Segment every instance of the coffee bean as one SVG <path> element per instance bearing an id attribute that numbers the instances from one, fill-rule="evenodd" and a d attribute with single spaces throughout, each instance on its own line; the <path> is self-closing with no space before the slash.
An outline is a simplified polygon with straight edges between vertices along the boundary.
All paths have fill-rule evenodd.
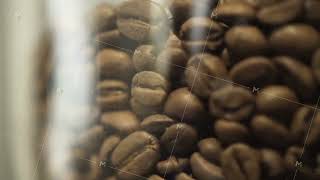
<path id="1" fill-rule="evenodd" d="M 157 175 L 153 175 L 149 177 L 148 180 L 165 180 L 163 178 Z"/>
<path id="2" fill-rule="evenodd" d="M 205 138 L 207 139 L 202 139 L 202 140 L 198 142 L 198 146 L 199 152 L 205 159 L 215 164 L 220 164 L 220 160 L 221 154 L 223 150 L 221 144 L 217 139 L 213 138 Z"/>
<path id="3" fill-rule="evenodd" d="M 318 82 L 319 85 L 320 83 L 320 48 L 316 50 L 313 56 L 312 61 L 312 65 L 313 71 Z"/>
<path id="4" fill-rule="evenodd" d="M 132 111 L 138 115 L 138 116 L 143 117 L 144 117 L 160 113 L 162 110 L 162 106 L 153 106 L 145 105 L 139 102 L 134 98 L 131 98 L 130 100 L 130 104 Z"/>
<path id="5" fill-rule="evenodd" d="M 147 117 L 142 121 L 140 126 L 142 130 L 143 130 L 155 136 L 156 137 L 161 137 L 162 135 L 168 127 L 174 124 L 175 122 L 174 120 L 167 116 L 166 115 L 156 114 L 157 115 L 152 115 Z"/>
<path id="6" fill-rule="evenodd" d="M 117 14 L 117 25 L 121 33 L 133 40 L 141 42 L 145 42 L 151 40 L 166 40 L 169 34 L 168 16 L 164 10 L 161 5 L 148 0 L 129 0 L 124 2 L 118 7 Z"/>
<path id="7" fill-rule="evenodd" d="M 196 180 L 185 173 L 178 173 L 180 174 L 176 175 L 175 180 Z"/>
<path id="8" fill-rule="evenodd" d="M 314 110 L 307 107 L 300 107 L 296 112 L 293 117 L 293 119 L 291 125 L 290 133 L 292 138 L 294 139 L 296 143 L 300 143 L 301 145 L 305 144 L 309 147 L 314 146 L 320 143 L 320 113 L 315 113 Z M 308 136 L 307 140 L 306 136 Z"/>
<path id="9" fill-rule="evenodd" d="M 257 57 L 253 57 L 247 58 L 234 65 L 230 71 L 230 76 L 233 81 L 240 84 L 251 87 L 262 87 L 276 82 L 277 78 L 277 70 L 275 65 L 269 59 L 264 57 L 256 56 Z"/>
<path id="10" fill-rule="evenodd" d="M 276 151 L 271 149 L 262 149 L 260 152 L 261 156 L 262 176 L 263 178 L 269 180 L 267 179 L 273 180 L 271 179 L 279 180 L 284 179 L 285 171 L 286 173 L 286 168 L 284 160 L 279 152 Z"/>
<path id="11" fill-rule="evenodd" d="M 109 162 L 109 158 L 110 158 L 112 152 L 119 143 L 121 139 L 120 138 L 120 137 L 116 135 L 112 135 L 108 137 L 103 141 L 103 142 L 100 149 L 99 153 L 98 158 L 100 161 Z"/>
<path id="12" fill-rule="evenodd" d="M 247 25 L 249 26 L 236 26 L 232 28 L 226 33 L 225 38 L 225 42 L 231 55 L 240 58 L 244 58 L 249 56 L 262 55 L 266 53 L 268 48 L 268 43 L 266 38 L 264 35 L 257 27 Z"/>
<path id="13" fill-rule="evenodd" d="M 193 56 L 189 59 L 185 73 L 186 79 L 189 86 L 196 95 L 200 97 L 205 98 L 209 97 L 210 93 L 226 85 L 224 79 L 228 79 L 227 74 L 227 69 L 222 61 L 219 57 L 208 54 L 204 54 L 197 54 Z"/>
<path id="14" fill-rule="evenodd" d="M 159 106 L 163 104 L 166 99 L 167 95 L 168 90 L 169 92 L 169 83 L 164 77 L 157 73 L 149 71 L 145 71 L 138 73 L 133 77 L 132 82 L 132 87 L 131 92 L 132 98 L 133 98 L 140 103 L 147 106 Z"/>
<path id="15" fill-rule="evenodd" d="M 320 46 L 320 36 L 316 29 L 315 30 L 312 26 L 305 24 L 288 24 L 273 31 L 270 37 L 269 41 L 272 48 L 276 53 L 289 55 L 301 57 L 306 57 L 312 53 L 314 51 Z"/>
<path id="16" fill-rule="evenodd" d="M 175 119 L 188 122 L 197 122 L 202 121 L 202 118 L 205 113 L 205 111 L 203 103 L 194 95 L 186 88 L 179 88 L 170 93 L 164 107 L 164 110 L 165 114 Z"/>
<path id="17" fill-rule="evenodd" d="M 320 13 L 319 15 L 320 6 L 320 2 L 317 0 L 305 0 L 304 8 L 305 14 L 306 19 L 312 23 L 315 23 L 313 24 L 317 25 L 320 19 Z"/>
<path id="18" fill-rule="evenodd" d="M 178 155 L 186 155 L 192 152 L 195 148 L 196 143 L 198 139 L 198 134 L 196 130 L 191 126 L 183 123 L 179 123 L 173 125 L 166 129 L 160 140 L 161 142 L 164 146 L 167 152 L 171 154 L 172 153 Z"/>
<path id="19" fill-rule="evenodd" d="M 311 100 L 314 96 L 316 92 L 316 81 L 312 73 L 312 72 L 311 68 L 307 66 L 295 59 L 289 57 L 283 56 L 279 56 L 281 57 L 275 57 L 274 60 L 277 66 L 282 74 L 283 80 L 285 84 L 293 89 L 294 89 L 297 94 L 303 100 L 307 100 L 305 101 Z"/>
<path id="20" fill-rule="evenodd" d="M 151 71 L 155 69 L 156 64 L 157 52 L 156 48 L 152 45 L 140 45 L 135 51 L 133 55 L 133 63 L 135 68 L 138 72 L 143 71 Z"/>
<path id="21" fill-rule="evenodd" d="M 257 115 L 252 118 L 250 125 L 253 132 L 260 142 L 264 142 L 263 143 L 273 147 L 285 147 L 288 145 L 289 137 L 289 131 L 287 127 L 273 119 L 270 118 L 264 115 Z"/>
<path id="22" fill-rule="evenodd" d="M 299 179 L 307 179 L 314 180 L 319 179 L 320 175 L 314 172 L 312 167 L 315 160 L 314 157 L 308 157 L 308 152 L 304 152 L 304 148 L 297 146 L 292 146 L 287 149 L 287 150 L 284 157 L 287 168 L 288 169 L 291 176 L 287 177 L 290 178 L 294 178 L 295 171 L 298 170 L 299 173 L 296 174 L 296 178 Z"/>
<path id="23" fill-rule="evenodd" d="M 81 134 L 77 141 L 78 146 L 79 146 L 87 151 L 85 152 L 92 153 L 97 152 L 102 143 L 104 138 L 106 135 L 106 133 L 102 125 L 95 125 Z"/>
<path id="24" fill-rule="evenodd" d="M 210 96 L 209 103 L 209 108 L 212 115 L 218 118 L 221 118 L 229 120 L 237 121 L 241 121 L 249 117 L 254 109 L 255 105 L 255 99 L 251 92 L 245 89 L 240 87 L 227 86 L 225 87 L 213 92 Z"/>
<path id="25" fill-rule="evenodd" d="M 96 58 L 97 68 L 103 78 L 113 78 L 118 79 L 129 80 L 133 74 L 133 67 L 132 62 L 129 56 L 124 52 L 116 50 L 110 49 L 103 49 L 97 54 Z"/>
<path id="26" fill-rule="evenodd" d="M 156 163 L 160 158 L 160 150 L 159 144 L 157 139 L 151 135 L 142 131 L 138 131 L 131 134 L 121 141 L 117 147 L 116 147 L 111 156 L 112 164 L 116 167 L 122 171 L 117 171 L 117 177 L 120 179 L 126 180 L 141 179 L 137 176 L 144 176 L 150 173 L 154 167 Z"/>
<path id="27" fill-rule="evenodd" d="M 205 51 L 212 52 L 219 51 L 223 42 L 223 38 L 224 30 L 223 26 L 207 17 L 195 17 L 188 19 L 181 27 L 181 28 L 179 36 L 182 41 L 183 46 L 186 50 L 192 54 L 199 53 L 203 52 L 201 51 Z"/>
<path id="28" fill-rule="evenodd" d="M 214 9 L 212 14 L 212 18 L 218 21 L 220 21 L 229 25 L 247 24 L 251 22 L 255 19 L 256 13 L 256 11 L 253 6 L 250 5 L 250 4 L 238 1 L 239 2 L 231 2 L 223 3 L 218 6 Z"/>
<path id="29" fill-rule="evenodd" d="M 162 50 L 157 59 L 157 64 L 156 69 L 155 71 L 172 80 L 173 82 L 180 79 L 183 73 L 185 67 L 188 60 L 187 55 L 183 49 L 179 48 L 167 48 L 167 49 Z"/>
<path id="30" fill-rule="evenodd" d="M 217 121 L 216 121 L 214 125 L 214 130 L 217 137 L 221 142 L 226 144 L 230 144 L 238 142 L 245 142 L 248 140 L 249 134 L 247 127 L 237 122 L 230 121 L 221 119 Z"/>
<path id="31" fill-rule="evenodd" d="M 118 29 L 113 29 L 111 30 L 106 31 L 96 34 L 96 36 L 94 38 L 96 46 L 96 50 L 98 51 L 106 48 L 117 49 L 125 50 L 126 52 L 130 53 L 132 49 L 135 49 L 138 43 L 122 35 Z"/>
<path id="32" fill-rule="evenodd" d="M 225 180 L 225 178 L 223 174 L 222 169 L 214 164 L 211 163 L 205 159 L 198 153 L 193 153 L 195 154 L 192 154 L 190 161 L 191 166 L 193 175 L 197 178 L 203 180 L 214 180 L 212 179 L 219 180 Z"/>
<path id="33" fill-rule="evenodd" d="M 172 13 L 173 17 L 174 30 L 178 33 L 180 28 L 183 23 L 184 22 L 191 17 L 196 17 L 209 16 L 211 12 L 213 7 L 217 4 L 217 1 L 205 0 L 200 0 L 196 1 L 192 0 L 170 0 L 169 7 Z"/>
<path id="34" fill-rule="evenodd" d="M 275 3 L 267 6 L 265 6 L 260 9 L 257 14 L 257 18 L 258 18 L 260 22 L 269 25 L 278 25 L 287 23 L 297 18 L 302 13 L 303 9 L 303 1 L 301 0 L 283 0 L 285 1 Z"/>
<path id="35" fill-rule="evenodd" d="M 170 175 L 171 174 L 179 173 L 187 169 L 189 165 L 189 160 L 187 159 L 177 159 L 177 158 L 173 156 L 168 159 L 158 162 L 156 167 L 159 174 L 163 175 L 166 174 Z"/>
<path id="36" fill-rule="evenodd" d="M 99 82 L 96 87 L 97 92 L 96 101 L 99 106 L 104 110 L 111 110 L 118 109 L 116 110 L 127 108 L 129 103 L 129 90 L 128 85 L 124 82 L 117 80 L 106 80 Z"/>
<path id="37" fill-rule="evenodd" d="M 109 176 L 111 177 L 108 177 L 104 180 L 117 180 L 116 176 Z"/>
<path id="38" fill-rule="evenodd" d="M 102 4 L 97 5 L 91 14 L 90 17 L 92 17 L 91 22 L 91 27 L 93 32 L 101 32 L 109 30 L 116 28 L 116 14 L 114 8 L 111 4 L 104 3 L 100 3 Z"/>
<path id="39" fill-rule="evenodd" d="M 228 173 L 225 173 L 226 179 L 230 179 L 245 180 L 259 180 L 260 178 L 261 173 L 260 164 L 260 159 L 258 153 L 254 149 L 247 145 L 245 144 L 237 143 L 228 147 L 222 154 L 221 160 L 222 162 L 222 171 Z"/>
<path id="40" fill-rule="evenodd" d="M 296 110 L 298 105 L 291 102 L 298 102 L 298 100 L 295 94 L 292 90 L 285 86 L 277 85 L 274 85 L 266 87 L 259 92 L 256 99 L 256 104 L 257 110 L 258 112 L 267 114 L 273 116 L 277 117 L 284 122 L 288 121 L 288 120 L 292 115 L 292 113 Z"/>
<path id="41" fill-rule="evenodd" d="M 103 114 L 101 118 L 101 122 L 105 127 L 106 131 L 112 133 L 116 133 L 122 136 L 125 136 L 139 129 L 139 121 L 135 114 L 129 111 L 114 111 L 112 112 L 107 112 Z"/>

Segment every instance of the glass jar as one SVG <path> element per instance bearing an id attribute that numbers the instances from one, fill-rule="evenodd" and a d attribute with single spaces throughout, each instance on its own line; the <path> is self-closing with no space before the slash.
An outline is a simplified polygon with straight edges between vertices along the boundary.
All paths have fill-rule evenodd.
<path id="1" fill-rule="evenodd" d="M 50 0 L 42 2 L 35 0 L 30 4 L 6 3 L 8 7 L 22 7 L 26 13 L 16 10 L 12 17 L 7 15 L 9 26 L 4 28 L 5 40 L 5 90 L 3 98 L 5 145 L 4 152 L 10 156 L 3 156 L 8 162 L 7 170 L 19 161 L 24 162 L 17 166 L 17 170 L 8 170 L 4 179 L 103 180 L 167 179 L 180 180 L 208 180 L 214 179 L 239 180 L 296 179 L 313 180 L 320 179 L 320 114 L 319 110 L 320 92 L 320 34 L 319 30 L 320 14 L 320 1 L 314 0 L 117 0 L 74 1 Z M 22 25 L 26 26 L 26 32 L 21 33 Z M 22 39 L 22 45 L 14 46 Z M 32 55 L 32 49 L 36 49 L 36 53 Z M 28 53 L 24 61 L 24 52 Z M 25 45 L 30 45 L 28 52 Z"/>

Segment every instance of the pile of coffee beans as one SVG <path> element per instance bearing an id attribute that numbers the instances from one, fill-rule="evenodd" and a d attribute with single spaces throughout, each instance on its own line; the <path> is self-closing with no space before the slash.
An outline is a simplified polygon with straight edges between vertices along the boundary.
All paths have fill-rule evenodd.
<path id="1" fill-rule="evenodd" d="M 318 108 L 320 91 L 320 0 L 168 0 L 164 1 L 142 0 L 127 0 L 116 6 L 105 3 L 99 4 L 91 13 L 92 25 L 92 40 L 96 45 L 95 64 L 97 69 L 96 102 L 99 112 L 98 118 L 77 139 L 72 151 L 71 166 L 74 179 L 99 180 L 132 180 L 139 179 L 162 180 L 289 180 L 293 179 L 312 180 L 320 180 L 320 113 Z"/>

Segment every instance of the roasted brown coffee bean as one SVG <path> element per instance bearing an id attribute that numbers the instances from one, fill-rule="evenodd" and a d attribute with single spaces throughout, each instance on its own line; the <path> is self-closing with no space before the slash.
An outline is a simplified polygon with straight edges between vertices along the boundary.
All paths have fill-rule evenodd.
<path id="1" fill-rule="evenodd" d="M 155 70 L 157 72 L 161 74 L 169 79 L 172 79 L 172 81 L 181 79 L 184 69 L 188 60 L 186 52 L 183 49 L 179 48 L 168 48 L 166 49 L 162 50 L 157 59 L 157 66 Z"/>
<path id="2" fill-rule="evenodd" d="M 157 175 L 153 175 L 149 177 L 148 180 L 166 180 L 161 177 Z"/>
<path id="3" fill-rule="evenodd" d="M 164 107 L 164 110 L 165 114 L 177 120 L 189 122 L 193 122 L 202 121 L 202 119 L 201 119 L 205 113 L 205 111 L 203 103 L 194 95 L 186 88 L 180 88 L 170 93 Z"/>
<path id="4" fill-rule="evenodd" d="M 257 115 L 252 118 L 250 125 L 252 130 L 254 134 L 257 138 L 258 140 L 267 145 L 269 145 L 273 147 L 285 147 L 288 145 L 289 137 L 289 130 L 282 124 L 264 115 Z"/>
<path id="5" fill-rule="evenodd" d="M 259 92 L 256 99 L 256 103 L 257 111 L 261 113 L 267 114 L 272 116 L 279 117 L 284 122 L 288 120 L 285 118 L 291 117 L 293 112 L 297 109 L 298 105 L 291 102 L 298 102 L 298 100 L 295 94 L 292 90 L 285 86 L 279 85 L 274 85 L 266 87 Z"/>
<path id="6" fill-rule="evenodd" d="M 156 47 L 152 45 L 141 45 L 134 51 L 133 58 L 133 63 L 135 68 L 138 72 L 143 71 L 150 71 L 154 70 L 156 66 L 157 52 Z"/>
<path id="7" fill-rule="evenodd" d="M 298 170 L 298 173 L 296 173 L 296 178 L 301 180 L 306 179 L 315 180 L 319 179 L 320 175 L 316 173 L 315 172 L 313 168 L 315 166 L 313 165 L 315 160 L 314 157 L 308 157 L 309 153 L 304 151 L 304 148 L 296 146 L 290 146 L 292 147 L 288 148 L 285 154 L 284 159 L 290 174 L 289 178 L 294 178 L 294 173 L 295 175 L 296 170 Z"/>
<path id="8" fill-rule="evenodd" d="M 318 48 L 316 52 L 315 50 L 315 52 L 312 59 L 312 65 L 313 71 L 318 82 L 319 85 L 320 83 L 320 48 Z"/>
<path id="9" fill-rule="evenodd" d="M 307 57 L 320 46 L 320 36 L 316 29 L 315 30 L 312 26 L 305 24 L 288 24 L 273 31 L 270 37 L 269 41 L 272 48 L 276 53 L 281 54 L 285 54 L 295 56 L 303 57 Z"/>
<path id="10" fill-rule="evenodd" d="M 119 143 L 121 139 L 120 138 L 119 136 L 115 135 L 110 135 L 112 136 L 107 137 L 103 142 L 100 149 L 98 158 L 99 158 L 100 161 L 109 162 L 109 158 L 110 158 L 112 152 Z"/>
<path id="11" fill-rule="evenodd" d="M 140 126 L 142 130 L 143 130 L 157 137 L 161 137 L 163 133 L 164 133 L 166 129 L 175 123 L 176 123 L 174 120 L 167 116 L 166 115 L 156 114 L 157 115 L 152 115 L 147 117 L 142 121 Z"/>
<path id="12" fill-rule="evenodd" d="M 164 40 L 168 38 L 169 32 L 168 16 L 164 10 L 161 5 L 148 0 L 129 0 L 124 2 L 118 7 L 117 12 L 117 25 L 121 33 L 129 38 L 140 42 L 144 42 L 150 40 Z"/>
<path id="13" fill-rule="evenodd" d="M 174 157 L 170 157 L 169 159 L 158 162 L 156 167 L 159 174 L 164 175 L 168 175 L 172 174 L 179 173 L 187 169 L 189 165 L 189 160 L 185 158 L 183 158 L 177 159 L 177 158 L 173 156 Z"/>
<path id="14" fill-rule="evenodd" d="M 130 104 L 132 111 L 138 115 L 138 116 L 145 117 L 151 115 L 160 113 L 162 110 L 162 106 L 153 106 L 145 105 L 139 102 L 134 98 L 131 98 L 130 100 Z"/>
<path id="15" fill-rule="evenodd" d="M 226 85 L 224 79 L 228 79 L 227 76 L 228 73 L 225 65 L 219 57 L 208 54 L 197 54 L 191 57 L 192 58 L 188 61 L 187 68 L 185 71 L 186 80 L 193 93 L 200 97 L 205 98 L 209 97 L 210 93 Z"/>
<path id="16" fill-rule="evenodd" d="M 304 8 L 305 12 L 305 16 L 307 20 L 315 24 L 315 25 L 319 25 L 318 23 L 320 19 L 320 13 L 319 15 L 320 8 L 320 4 L 319 0 L 305 0 Z"/>
<path id="17" fill-rule="evenodd" d="M 97 92 L 96 101 L 100 108 L 104 110 L 112 110 L 116 109 L 117 110 L 127 108 L 129 104 L 129 90 L 128 85 L 124 82 L 117 80 L 106 80 L 99 82 L 96 87 Z"/>
<path id="18" fill-rule="evenodd" d="M 284 160 L 279 152 L 276 151 L 271 149 L 263 149 L 260 151 L 261 157 L 262 171 L 262 175 L 263 179 L 270 180 L 279 180 L 283 179 L 286 171 L 286 168 Z"/>
<path id="19" fill-rule="evenodd" d="M 192 54 L 199 53 L 203 51 L 208 51 L 210 52 L 220 50 L 222 43 L 223 43 L 224 27 L 218 23 L 206 17 L 193 17 L 186 21 L 181 27 L 180 34 L 179 36 L 182 41 L 183 46 L 186 50 Z"/>
<path id="20" fill-rule="evenodd" d="M 171 10 L 173 17 L 173 24 L 175 25 L 174 29 L 178 32 L 180 28 L 183 23 L 184 22 L 191 17 L 205 16 L 209 16 L 211 12 L 213 7 L 217 4 L 217 1 L 205 0 L 199 0 L 195 1 L 193 0 L 169 0 L 169 9 Z"/>
<path id="21" fill-rule="evenodd" d="M 97 52 L 99 50 L 101 50 L 107 48 L 116 49 L 120 49 L 125 51 L 129 53 L 131 53 L 131 50 L 136 48 L 137 44 L 138 46 L 137 42 L 133 41 L 134 40 L 129 39 L 123 35 L 122 35 L 118 29 L 112 29 L 114 30 L 110 30 L 103 32 L 98 33 L 94 38 L 96 45 Z"/>
<path id="22" fill-rule="evenodd" d="M 160 140 L 161 142 L 164 146 L 167 152 L 171 154 L 172 153 L 178 155 L 186 155 L 192 152 L 195 148 L 198 138 L 198 134 L 196 130 L 191 126 L 183 123 L 179 123 L 173 125 L 166 129 Z"/>
<path id="23" fill-rule="evenodd" d="M 103 114 L 101 118 L 101 122 L 104 126 L 107 132 L 114 132 L 120 135 L 125 136 L 139 129 L 139 120 L 136 116 L 135 114 L 130 111 L 115 111 L 113 112 L 107 112 Z"/>
<path id="24" fill-rule="evenodd" d="M 296 143 L 300 143 L 302 145 L 304 144 L 308 146 L 308 147 L 312 146 L 317 145 L 320 143 L 320 113 L 318 112 L 313 112 L 316 110 L 306 107 L 300 107 L 294 115 L 292 120 L 290 132 L 292 137 Z M 307 140 L 306 136 L 308 136 Z"/>
<path id="25" fill-rule="evenodd" d="M 111 176 L 104 179 L 105 180 L 119 180 L 115 177 L 117 176 Z"/>
<path id="26" fill-rule="evenodd" d="M 266 53 L 268 48 L 268 43 L 266 38 L 264 35 L 257 27 L 253 26 L 249 26 L 242 25 L 244 26 L 236 26 L 232 28 L 226 33 L 225 38 L 226 45 L 231 55 L 240 58 L 244 58 L 249 56 L 262 55 Z"/>
<path id="27" fill-rule="evenodd" d="M 178 173 L 180 174 L 176 175 L 175 180 L 196 180 L 185 173 Z"/>
<path id="28" fill-rule="evenodd" d="M 226 144 L 230 144 L 238 142 L 245 142 L 248 140 L 249 132 L 246 126 L 243 125 L 237 122 L 225 120 L 221 119 L 221 120 L 216 121 L 214 125 L 214 130 L 217 137 L 222 143 Z"/>
<path id="29" fill-rule="evenodd" d="M 226 179 L 235 180 L 233 179 L 242 180 L 259 180 L 261 175 L 260 160 L 260 158 L 258 154 L 254 149 L 247 145 L 245 144 L 237 143 L 228 147 L 222 154 L 221 160 L 222 162 L 222 166 L 223 172 L 225 172 Z"/>
<path id="30" fill-rule="evenodd" d="M 226 179 L 223 174 L 222 169 L 214 164 L 213 164 L 205 159 L 198 153 L 195 153 L 191 156 L 190 163 L 192 170 L 193 175 L 197 178 L 203 180 L 224 180 Z"/>
<path id="31" fill-rule="evenodd" d="M 229 120 L 240 121 L 245 119 L 248 118 L 253 111 L 255 106 L 255 98 L 251 93 L 251 92 L 245 89 L 240 87 L 231 86 L 227 86 L 225 87 L 213 92 L 210 96 L 209 103 L 209 108 L 212 115 L 216 117 L 225 119 Z"/>
<path id="32" fill-rule="evenodd" d="M 86 150 L 89 153 L 93 153 L 98 151 L 98 149 L 101 145 L 105 136 L 106 136 L 106 133 L 103 126 L 101 125 L 96 125 L 87 130 L 82 134 L 78 138 L 77 144 L 82 148 Z"/>
<path id="33" fill-rule="evenodd" d="M 163 104 L 166 99 L 167 95 L 167 93 L 169 90 L 169 83 L 164 77 L 157 73 L 150 71 L 145 71 L 138 73 L 133 77 L 132 82 L 132 87 L 131 92 L 132 98 L 133 98 L 140 103 L 147 106 L 159 106 Z"/>
<path id="34" fill-rule="evenodd" d="M 125 52 L 111 49 L 103 49 L 97 54 L 96 59 L 97 68 L 103 78 L 113 78 L 118 79 L 129 80 L 133 74 L 133 66 L 132 61 L 129 56 Z"/>
<path id="35" fill-rule="evenodd" d="M 104 3 L 100 3 L 102 4 L 97 5 L 93 11 L 91 15 L 92 17 L 91 21 L 92 21 L 91 27 L 93 32 L 101 32 L 109 30 L 116 28 L 116 14 L 114 8 L 111 4 Z"/>
<path id="36" fill-rule="evenodd" d="M 285 84 L 295 90 L 298 95 L 304 100 L 309 100 L 313 98 L 316 92 L 316 82 L 314 76 L 313 76 L 311 68 L 307 66 L 295 59 L 289 57 L 283 56 L 279 56 L 281 57 L 275 57 L 274 60 L 279 69 L 279 70 L 282 74 L 283 80 Z"/>
<path id="37" fill-rule="evenodd" d="M 160 158 L 160 150 L 159 143 L 157 139 L 151 135 L 142 131 L 138 131 L 131 134 L 121 141 L 117 147 L 116 147 L 111 156 L 112 164 L 117 168 L 121 170 L 117 172 L 117 176 L 119 179 L 128 180 L 139 179 L 143 176 L 148 175 L 152 170 Z"/>
<path id="38" fill-rule="evenodd" d="M 220 160 L 221 154 L 223 150 L 221 144 L 217 139 L 213 138 L 205 138 L 207 139 L 202 139 L 202 140 L 198 142 L 198 146 L 199 152 L 205 159 L 211 162 L 216 164 L 220 164 Z"/>
<path id="39" fill-rule="evenodd" d="M 264 57 L 256 56 L 257 57 L 252 57 L 245 59 L 234 65 L 230 71 L 230 76 L 232 80 L 236 83 L 251 87 L 262 87 L 272 83 L 276 82 L 277 78 L 277 70 L 275 65 L 269 59 Z"/>
<path id="40" fill-rule="evenodd" d="M 255 11 L 254 7 L 247 3 L 238 1 L 239 2 L 232 2 L 222 3 L 213 10 L 212 17 L 214 19 L 230 25 L 239 24 L 247 24 L 251 22 L 255 19 L 256 13 L 256 9 Z"/>
<path id="41" fill-rule="evenodd" d="M 285 1 L 281 1 L 268 5 L 269 6 L 264 6 L 258 11 L 257 16 L 257 17 L 261 23 L 265 24 L 270 25 L 278 25 L 287 23 L 295 19 L 300 15 L 302 14 L 303 8 L 303 0 L 283 0 Z"/>

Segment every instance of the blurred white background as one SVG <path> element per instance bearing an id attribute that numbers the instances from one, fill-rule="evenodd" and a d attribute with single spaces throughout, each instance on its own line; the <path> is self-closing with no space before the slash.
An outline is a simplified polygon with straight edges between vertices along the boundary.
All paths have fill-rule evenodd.
<path id="1" fill-rule="evenodd" d="M 44 1 L 40 0 L 0 0 L 0 20 L 1 24 L 0 29 L 0 88 L 0 145 L 1 149 L 0 158 L 0 179 L 7 180 L 26 180 L 37 179 L 34 169 L 37 163 L 34 152 L 36 143 L 34 137 L 36 132 L 34 128 L 33 114 L 34 86 L 33 76 L 35 71 L 34 62 L 35 47 L 43 30 L 44 17 L 43 6 Z"/>

